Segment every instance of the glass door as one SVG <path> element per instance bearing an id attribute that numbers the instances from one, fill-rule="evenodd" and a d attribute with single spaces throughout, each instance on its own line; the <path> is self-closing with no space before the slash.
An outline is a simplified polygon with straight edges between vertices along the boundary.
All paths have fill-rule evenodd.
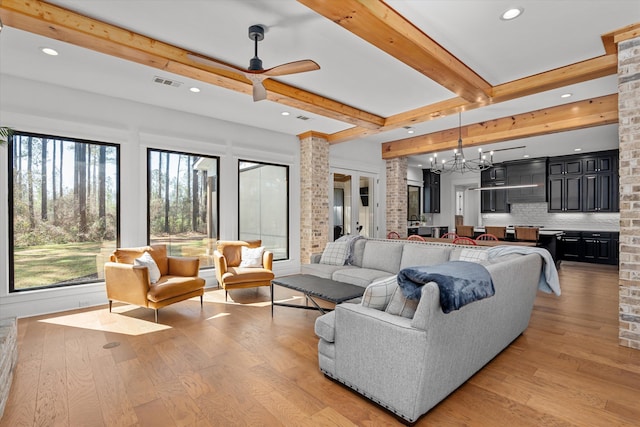
<path id="1" fill-rule="evenodd" d="M 366 237 L 374 237 L 376 233 L 375 215 L 376 209 L 374 184 L 376 181 L 374 175 L 367 175 L 353 171 L 335 170 L 331 175 L 332 188 L 330 205 L 332 210 L 330 214 L 330 224 L 333 234 L 329 237 L 335 240 L 344 235 L 355 235 L 359 234 Z"/>

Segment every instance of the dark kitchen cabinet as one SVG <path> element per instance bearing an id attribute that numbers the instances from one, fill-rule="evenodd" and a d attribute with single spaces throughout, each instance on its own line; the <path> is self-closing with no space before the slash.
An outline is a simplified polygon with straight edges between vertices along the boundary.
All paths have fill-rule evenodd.
<path id="1" fill-rule="evenodd" d="M 547 186 L 548 212 L 618 212 L 618 167 L 617 163 L 618 153 L 616 149 L 599 153 L 593 153 L 586 155 L 567 156 L 550 159 L 548 165 L 548 181 Z"/>
<path id="2" fill-rule="evenodd" d="M 423 209 L 424 213 L 440 213 L 440 175 L 431 171 L 430 169 L 423 169 Z"/>
<path id="3" fill-rule="evenodd" d="M 562 244 L 562 259 L 566 260 L 584 262 L 617 265 L 619 260 L 619 251 L 618 247 L 619 233 L 615 232 L 581 231 L 566 231 L 561 240 Z"/>
<path id="4" fill-rule="evenodd" d="M 494 190 L 485 190 L 481 191 L 481 213 L 506 213 L 510 212 L 510 206 L 507 200 L 507 190 L 501 189 Z M 506 185 L 507 168 L 503 166 L 496 166 L 481 172 L 481 187 L 493 187 L 498 188 Z"/>
<path id="5" fill-rule="evenodd" d="M 547 165 L 546 158 L 532 160 L 512 162 L 507 163 L 507 186 L 532 185 L 536 185 L 535 187 L 519 188 L 509 189 L 507 195 L 507 203 L 533 203 L 546 201 L 546 183 Z"/>

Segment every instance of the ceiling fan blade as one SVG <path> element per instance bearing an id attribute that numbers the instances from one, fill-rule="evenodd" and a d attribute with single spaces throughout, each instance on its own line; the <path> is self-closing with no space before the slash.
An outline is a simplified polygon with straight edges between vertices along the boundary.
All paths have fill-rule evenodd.
<path id="1" fill-rule="evenodd" d="M 215 68 L 242 74 L 245 75 L 245 70 L 240 68 L 235 67 L 209 58 L 194 54 L 188 53 L 186 57 L 193 61 L 209 67 Z"/>
<path id="2" fill-rule="evenodd" d="M 315 61 L 311 60 L 301 60 L 284 64 L 268 69 L 261 73 L 270 77 L 276 76 L 280 76 L 299 73 L 317 70 L 321 68 Z"/>

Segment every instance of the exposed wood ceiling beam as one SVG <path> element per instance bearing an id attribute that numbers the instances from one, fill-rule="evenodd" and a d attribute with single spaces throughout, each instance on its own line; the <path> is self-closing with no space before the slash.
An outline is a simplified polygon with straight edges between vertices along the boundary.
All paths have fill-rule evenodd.
<path id="1" fill-rule="evenodd" d="M 464 126 L 460 128 L 464 147 L 468 147 L 553 133 L 617 123 L 618 119 L 618 97 L 616 93 L 598 98 L 590 99 L 488 121 Z M 453 128 L 433 133 L 389 142 L 382 143 L 382 158 L 387 159 L 442 151 L 452 149 L 457 147 L 459 128 Z"/>
<path id="2" fill-rule="evenodd" d="M 418 71 L 469 102 L 488 102 L 492 86 L 449 52 L 382 1 L 360 0 L 343 0 L 337 1 L 315 0 L 298 0 L 298 1 L 353 33 Z"/>
<path id="3" fill-rule="evenodd" d="M 199 64 L 187 58 L 188 51 L 82 15 L 60 7 L 36 0 L 0 0 L 0 17 L 5 25 L 138 63 L 209 83 L 250 95 L 252 91 L 251 82 L 239 74 L 207 67 Z M 268 92 L 268 99 L 296 108 L 366 128 L 376 129 L 384 125 L 384 118 L 330 99 L 269 79 L 265 83 Z"/>
<path id="4" fill-rule="evenodd" d="M 492 95 L 491 104 L 499 103 L 569 85 L 583 82 L 617 73 L 617 54 L 601 56 L 538 74 L 492 87 Z M 388 117 L 384 127 L 374 130 L 357 127 L 334 133 L 329 135 L 329 143 L 334 144 L 357 138 L 423 122 L 454 114 L 460 111 L 467 111 L 485 106 L 485 103 L 470 103 L 458 97 Z"/>

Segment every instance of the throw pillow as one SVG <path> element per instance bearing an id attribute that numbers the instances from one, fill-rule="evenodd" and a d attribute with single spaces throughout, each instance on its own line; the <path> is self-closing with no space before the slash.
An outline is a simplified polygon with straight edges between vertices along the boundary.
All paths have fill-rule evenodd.
<path id="1" fill-rule="evenodd" d="M 410 319 L 413 318 L 419 302 L 419 300 L 408 299 L 404 296 L 400 287 L 397 287 L 393 293 L 389 302 L 385 310 L 385 312 L 395 315 L 402 316 Z"/>
<path id="2" fill-rule="evenodd" d="M 397 282 L 397 276 L 395 275 L 372 283 L 367 286 L 362 297 L 361 305 L 379 310 L 385 310 L 389 303 L 396 288 L 398 287 Z"/>
<path id="3" fill-rule="evenodd" d="M 322 254 L 320 261 L 321 264 L 336 265 L 345 265 L 349 252 L 349 242 L 339 242 L 328 242 Z"/>
<path id="4" fill-rule="evenodd" d="M 144 254 L 138 258 L 134 259 L 134 265 L 143 266 L 148 268 L 150 283 L 155 284 L 160 279 L 161 275 L 160 271 L 156 263 L 152 257 L 148 252 L 144 252 Z"/>
<path id="5" fill-rule="evenodd" d="M 242 254 L 241 255 L 242 261 L 241 259 L 240 267 L 259 268 L 263 266 L 262 261 L 264 252 L 266 248 L 262 246 L 254 248 L 251 248 L 243 246 L 241 249 Z"/>
<path id="6" fill-rule="evenodd" d="M 460 251 L 459 261 L 463 261 L 474 262 L 482 264 L 486 264 L 488 260 L 488 250 L 481 250 L 475 249 L 465 248 Z"/>

